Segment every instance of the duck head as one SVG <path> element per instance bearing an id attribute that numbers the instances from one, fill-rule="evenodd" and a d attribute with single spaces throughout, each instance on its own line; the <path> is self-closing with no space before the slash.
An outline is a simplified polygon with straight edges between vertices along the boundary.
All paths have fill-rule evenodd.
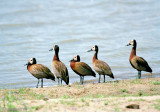
<path id="1" fill-rule="evenodd" d="M 92 46 L 93 47 L 89 50 L 88 51 L 88 52 L 93 51 L 99 52 L 98 51 L 98 47 L 99 46 L 96 45 Z"/>
<path id="2" fill-rule="evenodd" d="M 36 64 L 36 58 L 30 58 L 27 64 L 25 65 L 31 65 Z"/>
<path id="3" fill-rule="evenodd" d="M 53 45 L 53 47 L 48 51 L 53 51 L 54 49 L 55 52 L 59 52 L 59 46 L 57 45 Z"/>
<path id="4" fill-rule="evenodd" d="M 130 40 L 129 44 L 125 45 L 128 46 L 133 45 L 131 46 L 136 47 L 137 43 L 136 44 L 136 40 L 132 39 L 134 40 Z"/>
<path id="5" fill-rule="evenodd" d="M 75 61 L 76 62 L 80 62 L 80 56 L 79 55 L 75 55 L 75 57 L 74 55 L 72 60 L 70 60 L 70 62 Z"/>

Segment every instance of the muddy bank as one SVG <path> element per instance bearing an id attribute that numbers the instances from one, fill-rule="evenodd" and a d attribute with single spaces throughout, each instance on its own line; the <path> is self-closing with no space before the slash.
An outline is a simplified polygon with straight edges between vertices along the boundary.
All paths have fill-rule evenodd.
<path id="1" fill-rule="evenodd" d="M 87 111 L 91 111 L 89 112 L 98 111 L 118 111 L 116 112 L 123 111 L 160 111 L 160 78 L 148 78 L 146 79 L 123 80 L 120 80 L 122 81 L 103 83 L 92 83 L 81 85 L 77 83 L 67 86 L 68 85 L 61 86 L 57 86 L 42 88 L 32 88 L 10 89 L 4 89 L 0 90 L 1 103 L 0 107 L 1 111 L 15 110 L 16 111 L 52 111 L 80 111 L 78 112 Z M 126 106 L 131 104 L 135 104 L 139 105 L 140 109 L 130 109 L 126 108 Z"/>

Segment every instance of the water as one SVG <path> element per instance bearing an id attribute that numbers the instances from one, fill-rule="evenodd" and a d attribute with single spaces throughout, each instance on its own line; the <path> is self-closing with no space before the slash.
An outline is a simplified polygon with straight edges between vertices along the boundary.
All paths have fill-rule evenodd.
<path id="1" fill-rule="evenodd" d="M 35 0 L 31 1 L 25 0 L 5 0 L 0 2 L 0 76 L 0 88 L 9 88 L 32 87 L 36 87 L 37 80 L 27 71 L 26 66 L 24 66 L 31 57 L 35 57 L 38 63 L 45 65 L 51 69 L 51 63 L 54 53 L 49 51 L 53 44 L 58 44 L 60 47 L 60 60 L 65 63 L 69 71 L 70 79 L 70 83 L 79 82 L 79 76 L 77 75 L 71 70 L 69 60 L 72 60 L 73 55 L 78 54 L 81 56 L 81 61 L 85 62 L 91 66 L 94 52 L 88 53 L 87 51 L 95 44 L 99 46 L 99 52 L 98 57 L 109 64 L 115 76 L 115 80 L 128 79 L 135 79 L 137 76 L 137 71 L 130 66 L 129 57 L 131 50 L 131 46 L 127 47 L 124 45 L 128 44 L 130 39 L 136 39 L 138 44 L 137 49 L 137 55 L 143 57 L 149 64 L 153 70 L 153 74 L 152 77 L 159 77 L 160 75 L 160 36 L 160 1 L 158 0 L 150 1 L 152 0 L 124 0 L 126 1 L 118 0 L 114 1 L 114 0 L 76 0 L 49 0 L 45 1 L 41 0 Z M 56 82 L 46 79 L 44 82 L 44 86 L 50 86 L 57 85 L 57 79 Z M 150 77 L 147 72 L 142 72 L 142 78 Z M 85 80 L 91 80 L 96 79 L 93 77 L 85 77 Z M 108 78 L 105 80 L 113 80 Z M 98 79 L 98 74 L 96 78 Z"/>

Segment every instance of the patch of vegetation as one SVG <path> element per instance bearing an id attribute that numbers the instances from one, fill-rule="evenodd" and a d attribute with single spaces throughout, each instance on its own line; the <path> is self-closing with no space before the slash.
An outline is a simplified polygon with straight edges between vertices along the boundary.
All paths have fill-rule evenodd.
<path id="1" fill-rule="evenodd" d="M 138 78 L 131 80 L 130 83 L 133 84 L 142 84 L 140 79 L 136 79 Z"/>
<path id="2" fill-rule="evenodd" d="M 118 86 L 118 82 L 113 82 L 113 86 L 116 87 Z"/>
<path id="3" fill-rule="evenodd" d="M 59 98 L 68 99 L 72 97 L 66 95 L 65 93 L 62 97 Z"/>
<path id="4" fill-rule="evenodd" d="M 66 105 L 71 105 L 71 106 L 75 105 L 75 103 L 72 99 L 72 101 L 68 101 L 60 100 L 60 103 Z"/>
<path id="5" fill-rule="evenodd" d="M 30 108 L 34 111 L 38 110 L 44 107 L 43 106 L 43 105 L 39 106 L 33 106 Z"/>
<path id="6" fill-rule="evenodd" d="M 117 106 L 115 109 L 115 112 L 120 112 L 119 108 Z"/>
<path id="7" fill-rule="evenodd" d="M 17 112 L 20 110 L 16 108 L 17 106 L 17 104 L 21 104 L 23 106 L 22 109 L 27 110 L 27 107 L 25 103 L 20 99 L 23 99 L 19 97 L 21 96 L 16 96 L 18 95 L 14 92 L 16 91 L 11 90 L 9 91 L 7 91 L 3 97 L 2 99 L 3 103 L 2 105 L 1 103 L 1 108 L 3 108 L 3 110 L 6 110 L 10 112 Z"/>
<path id="8" fill-rule="evenodd" d="M 29 93 L 30 89 L 31 88 L 20 88 L 18 91 L 18 93 L 23 94 Z"/>
<path id="9" fill-rule="evenodd" d="M 34 99 L 40 100 L 44 98 L 45 96 L 42 94 L 38 94 L 33 92 L 29 92 L 30 97 L 32 97 Z"/>
<path id="10" fill-rule="evenodd" d="M 154 108 L 160 111 L 160 98 L 158 101 L 157 99 L 157 104 L 153 104 Z"/>
<path id="11" fill-rule="evenodd" d="M 140 96 L 142 96 L 144 94 L 143 91 L 139 91 L 138 94 Z"/>
<path id="12" fill-rule="evenodd" d="M 96 93 L 95 98 L 106 98 L 107 96 L 103 94 L 97 94 Z"/>
<path id="13" fill-rule="evenodd" d="M 114 104 L 115 108 L 114 107 L 114 112 L 120 112 L 120 108 L 119 110 L 118 106 L 120 103 L 119 102 Z"/>
<path id="14" fill-rule="evenodd" d="M 85 102 L 85 98 L 84 97 L 80 99 L 82 100 L 80 101 Z"/>
<path id="15" fill-rule="evenodd" d="M 125 89 L 121 89 L 119 90 L 123 93 L 127 92 L 127 90 Z"/>
<path id="16" fill-rule="evenodd" d="M 108 105 L 108 101 L 104 101 L 104 105 Z"/>
<path id="17" fill-rule="evenodd" d="M 90 106 L 89 102 L 86 102 L 86 106 Z"/>
<path id="18" fill-rule="evenodd" d="M 158 80 L 153 82 L 151 81 L 150 83 L 154 85 L 160 85 L 160 80 L 159 82 Z"/>

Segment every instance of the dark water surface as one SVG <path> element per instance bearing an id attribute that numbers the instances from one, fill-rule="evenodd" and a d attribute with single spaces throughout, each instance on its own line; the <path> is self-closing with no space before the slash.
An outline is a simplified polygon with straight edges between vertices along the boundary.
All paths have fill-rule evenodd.
<path id="1" fill-rule="evenodd" d="M 132 48 L 124 46 L 132 39 L 136 39 L 138 44 L 137 49 L 137 55 L 146 59 L 153 70 L 153 77 L 160 77 L 160 5 L 160 0 L 100 0 L 48 0 L 34 0 L 30 1 L 26 0 L 5 0 L 0 2 L 0 76 L 0 88 L 9 88 L 32 87 L 36 87 L 37 79 L 32 76 L 27 70 L 25 65 L 30 57 L 35 57 L 38 63 L 45 65 L 51 69 L 51 63 L 54 53 L 49 51 L 53 44 L 58 44 L 60 47 L 60 54 L 59 54 L 61 61 L 65 63 L 68 68 L 70 77 L 70 83 L 79 82 L 79 76 L 72 71 L 70 67 L 69 62 L 75 54 L 79 54 L 81 57 L 81 61 L 85 62 L 91 66 L 92 62 L 93 52 L 91 53 L 85 52 L 96 44 L 99 46 L 99 53 L 98 57 L 109 64 L 115 76 L 115 80 L 128 79 L 133 79 L 137 77 L 137 71 L 130 66 L 129 57 Z M 57 79 L 55 83 L 50 80 L 44 80 L 44 86 L 48 86 L 57 85 Z M 152 77 L 148 73 L 143 72 L 142 78 Z M 85 80 L 91 80 L 96 79 L 93 77 L 85 77 Z M 108 78 L 105 80 L 113 80 Z"/>

